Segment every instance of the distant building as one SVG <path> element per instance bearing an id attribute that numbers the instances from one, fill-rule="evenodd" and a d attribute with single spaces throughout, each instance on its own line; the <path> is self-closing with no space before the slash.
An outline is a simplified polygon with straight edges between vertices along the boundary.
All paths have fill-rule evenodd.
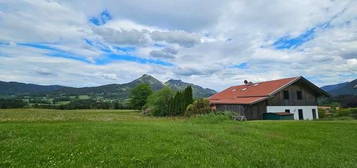
<path id="1" fill-rule="evenodd" d="M 287 115 L 288 113 L 293 114 L 293 118 L 296 120 L 307 120 L 318 119 L 317 98 L 321 96 L 329 96 L 329 94 L 312 83 L 303 77 L 295 77 L 291 78 L 288 78 L 263 82 L 255 83 L 244 81 L 245 85 L 233 86 L 218 93 L 210 97 L 209 100 L 212 107 L 218 111 L 231 111 L 236 112 L 244 116 L 249 120 L 261 120 L 266 114 L 275 113 L 274 115 Z"/>

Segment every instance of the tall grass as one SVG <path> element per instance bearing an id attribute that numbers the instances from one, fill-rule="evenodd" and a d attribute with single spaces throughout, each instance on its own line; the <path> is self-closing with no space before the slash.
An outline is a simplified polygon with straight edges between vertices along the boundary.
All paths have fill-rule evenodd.
<path id="1" fill-rule="evenodd" d="M 343 108 L 337 109 L 333 108 L 328 110 L 323 109 L 319 109 L 319 115 L 320 119 L 325 120 L 352 120 L 357 119 L 357 108 Z"/>
<path id="2" fill-rule="evenodd" d="M 0 167 L 111 167 L 220 167 L 294 167 L 319 167 L 323 168 L 330 167 L 357 167 L 357 121 L 255 121 L 239 122 L 231 120 L 228 114 L 211 114 L 199 116 L 192 118 L 159 118 L 143 116 L 136 111 L 102 110 L 59 110 L 18 109 L 14 110 L 0 110 Z"/>
<path id="3" fill-rule="evenodd" d="M 232 116 L 231 112 L 213 113 L 212 111 L 211 113 L 198 115 L 196 116 L 191 117 L 189 121 L 191 122 L 198 123 L 212 124 L 216 124 L 232 120 Z"/>

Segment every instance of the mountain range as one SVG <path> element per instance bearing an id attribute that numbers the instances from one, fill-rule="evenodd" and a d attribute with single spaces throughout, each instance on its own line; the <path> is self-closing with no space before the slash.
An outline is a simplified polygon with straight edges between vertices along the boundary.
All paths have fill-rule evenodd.
<path id="1" fill-rule="evenodd" d="M 333 96 L 346 95 L 357 95 L 357 79 L 354 80 L 350 82 L 345 82 L 333 85 L 329 85 L 321 87 L 323 89 L 329 93 Z"/>
<path id="2" fill-rule="evenodd" d="M 158 90 L 166 86 L 174 90 L 182 90 L 188 86 L 191 86 L 193 89 L 193 94 L 195 98 L 201 98 L 208 97 L 216 93 L 216 91 L 211 89 L 205 88 L 191 83 L 187 83 L 180 80 L 174 80 L 172 79 L 165 82 L 164 83 L 153 77 L 149 75 L 145 74 L 139 78 L 132 81 L 128 83 L 120 84 L 111 84 L 93 87 L 83 87 L 79 88 L 56 85 L 42 85 L 30 84 L 15 82 L 6 82 L 0 81 L 0 96 L 8 96 L 39 95 L 64 96 L 88 95 L 91 96 L 99 96 L 107 98 L 122 99 L 127 99 L 129 96 L 131 88 L 132 89 L 136 86 L 143 83 L 149 84 L 154 91 Z M 329 93 L 333 96 L 346 95 L 357 95 L 357 79 L 350 82 L 345 82 L 333 85 L 329 85 L 320 87 Z"/>
<path id="3" fill-rule="evenodd" d="M 180 80 L 174 80 L 172 79 L 164 83 L 153 77 L 149 75 L 145 74 L 137 79 L 131 82 L 122 84 L 111 84 L 93 87 L 85 87 L 79 88 L 62 86 L 58 85 L 48 85 L 48 86 L 32 84 L 28 84 L 16 82 L 4 82 L 0 81 L 0 95 L 7 96 L 16 95 L 14 96 L 29 95 L 42 95 L 61 96 L 84 95 L 95 96 L 99 96 L 108 98 L 123 99 L 127 99 L 129 96 L 131 88 L 132 89 L 136 86 L 143 83 L 149 84 L 154 91 L 158 90 L 166 86 L 174 90 L 182 90 L 188 86 L 192 86 L 193 92 L 193 96 L 196 98 L 201 98 L 208 97 L 216 93 L 216 91 L 196 85 L 191 83 L 187 83 Z"/>

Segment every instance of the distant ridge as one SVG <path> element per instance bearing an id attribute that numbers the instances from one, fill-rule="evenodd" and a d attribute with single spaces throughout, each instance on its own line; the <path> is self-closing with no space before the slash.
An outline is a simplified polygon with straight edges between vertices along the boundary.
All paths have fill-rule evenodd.
<path id="1" fill-rule="evenodd" d="M 334 96 L 345 95 L 357 95 L 357 79 L 354 80 L 350 82 L 346 82 L 333 85 L 329 85 L 321 87 L 323 89 L 329 93 Z"/>
<path id="2" fill-rule="evenodd" d="M 190 83 L 186 83 L 180 80 L 176 80 L 172 79 L 164 83 L 173 90 L 182 90 L 189 86 L 191 86 L 193 90 L 193 95 L 195 98 L 208 97 L 216 93 L 216 91 L 211 89 L 205 88 L 201 88 L 203 87 Z"/>
<path id="3" fill-rule="evenodd" d="M 122 84 L 111 84 L 93 87 L 71 88 L 65 88 L 57 90 L 53 92 L 48 93 L 48 94 L 59 95 L 92 95 L 101 96 L 107 98 L 119 99 L 123 99 L 123 100 L 128 98 L 130 93 L 130 90 L 140 84 L 145 83 L 150 85 L 153 90 L 158 90 L 164 87 L 164 84 L 155 78 L 149 75 L 145 74 L 131 82 Z"/>
<path id="4" fill-rule="evenodd" d="M 170 87 L 174 90 L 181 90 L 188 86 L 192 86 L 193 90 L 194 97 L 199 98 L 208 97 L 217 92 L 211 89 L 205 89 L 197 85 L 192 84 L 183 82 L 179 80 L 170 80 L 164 83 L 150 75 L 145 74 L 140 77 L 128 83 L 120 84 L 111 84 L 93 87 L 82 87 L 80 88 L 68 87 L 57 85 L 50 85 L 48 86 L 32 84 L 28 84 L 16 82 L 0 82 L 0 95 L 10 96 L 29 95 L 45 95 L 60 96 L 93 95 L 99 96 L 107 98 L 120 99 L 124 100 L 128 98 L 130 93 L 130 90 L 140 84 L 145 83 L 150 85 L 153 90 L 158 90 L 166 86 Z"/>
<path id="5" fill-rule="evenodd" d="M 0 95 L 22 95 L 37 94 L 49 92 L 61 89 L 68 88 L 70 87 L 68 87 L 57 85 L 42 85 L 30 84 L 15 82 L 6 82 L 0 81 Z"/>

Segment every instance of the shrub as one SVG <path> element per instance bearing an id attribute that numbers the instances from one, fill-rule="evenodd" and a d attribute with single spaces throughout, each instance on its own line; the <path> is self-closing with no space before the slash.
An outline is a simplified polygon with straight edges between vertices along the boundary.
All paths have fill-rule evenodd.
<path id="1" fill-rule="evenodd" d="M 354 118 L 355 119 L 357 119 L 357 108 L 353 108 L 351 109 L 350 110 L 350 116 Z"/>
<path id="2" fill-rule="evenodd" d="M 169 102 L 172 98 L 174 94 L 174 93 L 170 88 L 166 87 L 154 93 L 148 97 L 146 105 L 144 107 L 145 111 L 150 114 L 156 116 L 167 116 L 169 112 Z"/>
<path id="3" fill-rule="evenodd" d="M 326 112 L 326 110 L 324 109 L 319 108 L 318 111 L 319 118 L 322 118 L 320 119 L 325 118 L 327 117 Z"/>
<path id="4" fill-rule="evenodd" d="M 202 114 L 207 114 L 211 112 L 211 107 L 210 109 L 209 101 L 206 99 L 197 99 L 197 100 L 192 103 L 192 104 L 187 107 L 185 114 L 185 116 L 192 116 Z"/>
<path id="5" fill-rule="evenodd" d="M 338 110 L 336 115 L 339 117 L 346 116 L 350 116 L 351 114 L 351 110 L 349 109 L 341 109 L 339 110 Z"/>
<path id="6" fill-rule="evenodd" d="M 230 118 L 231 118 L 236 115 L 236 112 L 228 111 L 216 111 L 215 114 L 220 115 L 224 115 L 229 117 Z"/>

